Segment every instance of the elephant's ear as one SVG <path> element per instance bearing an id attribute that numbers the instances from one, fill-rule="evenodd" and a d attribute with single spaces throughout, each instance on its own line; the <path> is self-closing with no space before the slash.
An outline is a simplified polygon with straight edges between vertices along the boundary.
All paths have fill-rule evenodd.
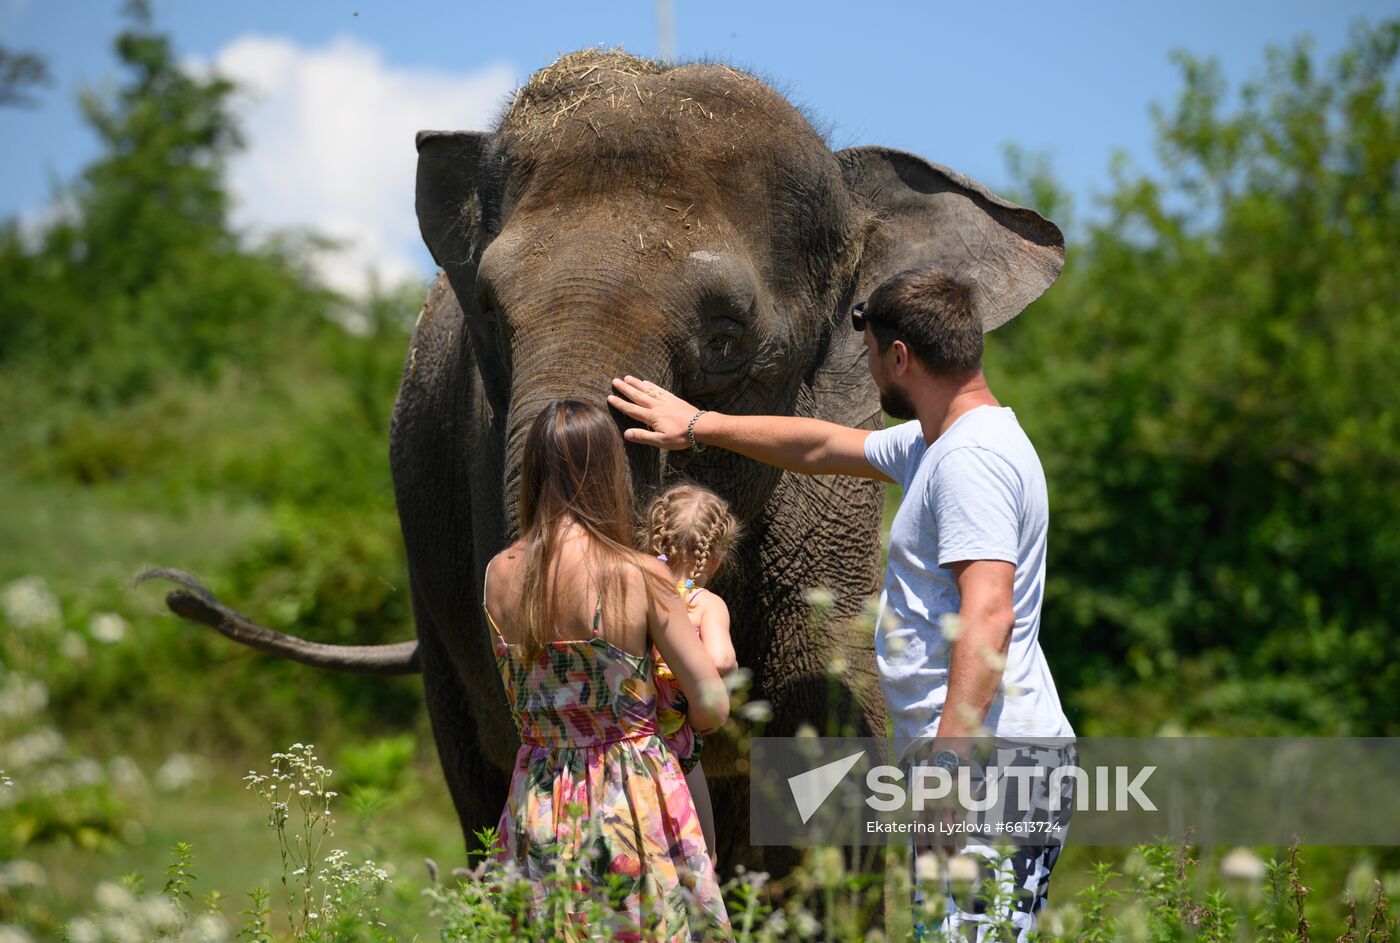
<path id="1" fill-rule="evenodd" d="M 474 302 L 475 270 L 482 248 L 486 208 L 483 204 L 481 180 L 492 135 L 481 132 L 421 131 L 416 138 L 418 155 L 415 206 L 421 234 L 436 263 L 444 269 L 465 312 Z"/>
<path id="2" fill-rule="evenodd" d="M 879 283 L 905 269 L 937 266 L 974 283 L 976 301 L 986 332 L 1014 318 L 1053 283 L 1064 266 L 1064 237 L 1056 225 L 1032 210 L 1003 200 L 966 176 L 912 154 L 882 147 L 856 147 L 837 152 L 848 187 L 875 217 L 856 275 L 853 298 L 864 299 Z"/>

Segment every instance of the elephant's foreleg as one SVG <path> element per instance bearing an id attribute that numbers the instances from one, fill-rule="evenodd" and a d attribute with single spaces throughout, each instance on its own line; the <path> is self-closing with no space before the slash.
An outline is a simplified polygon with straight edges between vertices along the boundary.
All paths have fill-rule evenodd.
<path id="1" fill-rule="evenodd" d="M 448 653 L 444 650 L 425 610 L 419 606 L 417 615 L 422 655 L 425 698 L 441 765 L 463 832 L 465 851 L 478 850 L 477 831 L 497 825 L 505 800 L 509 779 L 509 774 L 490 763 L 479 742 L 475 720 L 471 715 L 465 690 Z"/>

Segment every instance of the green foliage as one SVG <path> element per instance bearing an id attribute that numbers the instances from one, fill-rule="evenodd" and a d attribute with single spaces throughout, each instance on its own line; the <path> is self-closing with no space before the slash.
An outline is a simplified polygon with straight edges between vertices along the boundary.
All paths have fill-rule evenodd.
<path id="1" fill-rule="evenodd" d="M 12 366 L 23 360 L 48 367 L 37 372 L 55 391 L 94 405 L 125 402 L 152 389 L 160 377 L 176 373 L 207 379 L 234 364 L 253 365 L 327 312 L 332 296 L 312 284 L 296 254 L 283 247 L 247 248 L 227 224 L 228 195 L 223 185 L 224 163 L 242 142 L 227 103 L 234 86 L 223 78 L 197 76 L 179 68 L 168 38 L 154 31 L 144 8 L 138 4 L 114 48 L 128 76 L 110 95 L 88 89 L 81 96 L 82 113 L 102 144 L 104 154 L 58 195 L 48 221 L 37 233 L 24 234 L 15 220 L 0 230 L 0 366 Z"/>
<path id="2" fill-rule="evenodd" d="M 1306 42 L 1268 52 L 1265 75 L 1231 95 L 1215 63 L 1178 55 L 1186 86 L 1174 107 L 1155 110 L 1164 179 L 1133 173 L 1119 162 L 1101 217 L 1082 226 L 1061 283 L 989 346 L 991 382 L 1018 411 L 1047 465 L 1054 521 L 1043 637 L 1063 691 L 1078 693 L 1080 732 L 1151 732 L 1171 715 L 1196 728 L 1248 732 L 1395 734 L 1400 723 L 1400 636 L 1392 630 L 1400 586 L 1391 576 L 1400 565 L 1400 382 L 1390 344 L 1400 326 L 1400 186 L 1400 83 L 1395 79 L 1400 20 L 1356 28 L 1349 47 L 1326 70 L 1316 64 Z M 1029 196 L 1044 205 L 1065 206 L 1044 169 L 1015 155 Z M 1145 692 L 1140 710 L 1113 710 L 1124 684 Z"/>
<path id="3" fill-rule="evenodd" d="M 214 753 L 316 728 L 327 741 L 410 728 L 423 711 L 418 682 L 320 674 L 252 652 L 164 614 L 156 593 L 133 594 L 125 581 L 147 562 L 196 567 L 218 593 L 275 628 L 327 642 L 363 643 L 411 638 L 412 620 L 387 458 L 387 430 L 411 321 L 422 299 L 421 284 L 375 289 L 366 299 L 340 299 L 317 284 L 307 269 L 306 243 L 282 236 L 258 245 L 229 227 L 224 165 L 240 144 L 227 80 L 182 69 L 168 39 L 154 28 L 144 4 L 136 3 L 115 46 L 124 76 L 112 89 L 82 95 L 82 112 L 102 143 L 101 155 L 57 195 L 47 221 L 30 232 L 11 221 L 0 232 L 0 420 L 4 579 L 42 575 L 61 599 L 73 633 L 92 614 L 119 614 L 131 627 L 123 642 L 88 646 L 87 658 L 56 657 L 44 671 L 54 720 L 62 728 L 128 743 L 147 739 L 154 716 L 180 745 Z"/>
<path id="4" fill-rule="evenodd" d="M 45 61 L 33 52 L 15 52 L 0 45 L 0 106 L 30 107 L 37 103 L 32 94 L 35 87 L 50 84 L 52 79 Z"/>
<path id="5" fill-rule="evenodd" d="M 339 775 L 335 781 L 338 789 L 345 792 L 373 789 L 389 792 L 407 789 L 416 751 L 416 738 L 408 733 L 396 736 L 378 738 L 359 744 L 345 745 L 339 752 Z"/>
<path id="6" fill-rule="evenodd" d="M 75 645 L 85 650 L 88 644 L 63 628 L 62 611 L 42 580 L 30 578 L 0 588 L 0 760 L 5 772 L 0 777 L 0 863 L 18 857 L 29 845 L 56 844 L 90 850 L 109 850 L 118 843 L 131 818 L 129 790 L 120 789 L 104 760 L 81 754 L 55 726 L 49 708 L 50 690 L 45 680 L 45 669 L 53 660 L 69 660 Z M 4 911 L 5 881 L 0 878 L 0 911 Z"/>

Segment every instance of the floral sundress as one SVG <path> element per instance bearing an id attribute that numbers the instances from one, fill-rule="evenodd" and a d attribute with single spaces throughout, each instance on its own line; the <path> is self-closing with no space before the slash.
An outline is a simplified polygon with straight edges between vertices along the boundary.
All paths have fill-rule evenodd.
<path id="1" fill-rule="evenodd" d="M 727 913 L 690 794 L 679 763 L 658 733 L 652 653 L 635 656 L 599 635 L 600 610 L 595 609 L 592 638 L 552 642 L 542 654 L 529 656 L 521 646 L 506 642 L 483 600 L 483 609 L 495 633 L 495 657 L 522 741 L 498 829 L 501 860 L 514 865 L 533 886 L 538 916 L 549 885 L 557 886 L 562 865 L 580 865 L 572 891 L 580 901 L 569 916 L 571 935 L 626 941 L 728 939 L 731 935 Z M 610 916 L 606 927 L 595 924 L 599 899 Z"/>

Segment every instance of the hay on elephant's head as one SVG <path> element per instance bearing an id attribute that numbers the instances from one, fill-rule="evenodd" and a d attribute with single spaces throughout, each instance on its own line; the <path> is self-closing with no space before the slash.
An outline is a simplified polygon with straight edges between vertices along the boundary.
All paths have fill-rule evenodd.
<path id="1" fill-rule="evenodd" d="M 560 55 L 554 62 L 536 72 L 517 89 L 502 121 L 500 131 L 532 140 L 546 133 L 590 101 L 607 101 L 626 105 L 629 96 L 641 93 L 629 80 L 668 71 L 672 67 L 657 60 L 638 57 L 619 49 L 588 49 Z"/>

